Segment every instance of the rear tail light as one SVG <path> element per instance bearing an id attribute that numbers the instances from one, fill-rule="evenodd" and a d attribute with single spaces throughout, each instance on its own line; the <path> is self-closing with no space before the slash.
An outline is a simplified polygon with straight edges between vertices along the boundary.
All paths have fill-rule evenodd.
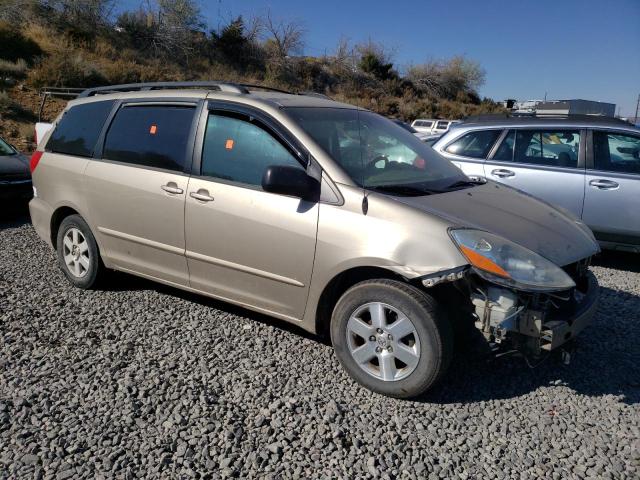
<path id="1" fill-rule="evenodd" d="M 30 170 L 32 174 L 35 170 L 44 152 L 40 151 L 35 151 L 32 155 L 30 161 Z"/>

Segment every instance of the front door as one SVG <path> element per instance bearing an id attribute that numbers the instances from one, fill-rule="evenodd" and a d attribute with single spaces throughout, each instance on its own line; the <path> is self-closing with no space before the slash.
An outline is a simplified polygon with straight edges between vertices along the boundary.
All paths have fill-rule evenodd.
<path id="1" fill-rule="evenodd" d="M 607 131 L 593 131 L 593 168 L 587 169 L 583 220 L 594 232 L 598 240 L 624 244 L 640 245 L 640 135 L 633 135 L 625 132 Z"/>
<path id="2" fill-rule="evenodd" d="M 474 130 L 462 135 L 444 147 L 443 154 L 449 159 L 469 177 L 485 177 L 485 160 L 503 131 L 502 129 L 487 129 L 485 130 Z"/>
<path id="3" fill-rule="evenodd" d="M 584 182 L 585 178 L 583 144 L 584 133 L 577 129 L 547 129 L 543 130 L 515 129 L 508 132 L 492 157 L 485 162 L 486 177 L 524 191 L 553 205 L 562 207 L 580 218 L 582 214 L 584 195 Z"/>
<path id="4" fill-rule="evenodd" d="M 193 146 L 191 131 L 196 109 L 194 104 L 174 105 L 142 104 L 123 104 L 117 112 L 106 134 L 101 159 L 90 162 L 85 172 L 88 205 L 105 259 L 116 268 L 142 274 L 180 285 L 189 285 L 185 254 L 184 221 L 184 206 L 189 177 L 184 171 L 186 159 L 190 159 Z"/>
<path id="5" fill-rule="evenodd" d="M 269 122 L 240 112 L 213 110 L 207 113 L 200 168 L 191 178 L 187 194 L 185 214 L 186 250 L 191 286 L 220 298 L 292 319 L 301 319 L 304 313 L 314 259 L 319 205 L 315 202 L 306 202 L 296 198 L 264 192 L 261 187 L 262 176 L 267 167 L 273 165 L 290 165 L 304 168 L 298 156 L 285 140 L 272 129 Z"/>

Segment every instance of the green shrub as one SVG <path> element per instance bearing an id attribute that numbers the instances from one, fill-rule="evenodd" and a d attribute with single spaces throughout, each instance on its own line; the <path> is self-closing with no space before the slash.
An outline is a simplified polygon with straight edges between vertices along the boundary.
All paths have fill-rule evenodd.
<path id="1" fill-rule="evenodd" d="M 21 59 L 31 62 L 37 56 L 41 55 L 42 51 L 36 42 L 26 37 L 6 22 L 0 22 L 0 58 L 11 62 L 15 62 Z"/>

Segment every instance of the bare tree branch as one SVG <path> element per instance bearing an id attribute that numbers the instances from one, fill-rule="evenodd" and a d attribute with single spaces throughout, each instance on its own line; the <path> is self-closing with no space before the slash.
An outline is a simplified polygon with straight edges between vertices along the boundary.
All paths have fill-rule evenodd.
<path id="1" fill-rule="evenodd" d="M 281 59 L 293 53 L 300 53 L 304 46 L 304 41 L 303 37 L 305 32 L 300 22 L 296 21 L 292 21 L 274 20 L 269 9 L 264 22 L 264 27 L 268 36 L 268 40 L 272 41 L 276 48 L 276 53 Z"/>

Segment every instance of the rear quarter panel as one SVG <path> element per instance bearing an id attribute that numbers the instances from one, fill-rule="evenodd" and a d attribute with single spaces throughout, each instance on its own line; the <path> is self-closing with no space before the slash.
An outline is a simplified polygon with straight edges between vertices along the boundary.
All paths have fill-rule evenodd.
<path id="1" fill-rule="evenodd" d="M 84 176 L 84 171 L 90 160 L 86 158 L 60 154 L 44 152 L 41 159 L 32 175 L 34 185 L 37 191 L 38 200 L 45 203 L 52 215 L 58 208 L 69 207 L 78 212 L 93 229 L 87 209 Z M 40 218 L 38 222 L 51 222 L 50 214 L 48 218 Z M 49 225 L 41 225 L 42 230 L 49 230 Z M 46 206 L 40 209 L 47 210 Z"/>

